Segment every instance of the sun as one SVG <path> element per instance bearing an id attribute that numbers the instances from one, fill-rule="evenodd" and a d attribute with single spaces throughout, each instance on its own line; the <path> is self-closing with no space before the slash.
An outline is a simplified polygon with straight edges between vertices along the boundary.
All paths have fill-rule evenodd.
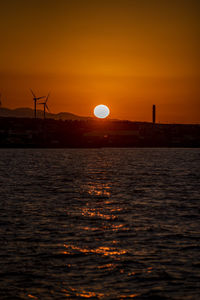
<path id="1" fill-rule="evenodd" d="M 105 105 L 101 105 L 103 104 L 96 106 L 94 109 L 94 115 L 98 118 L 104 119 L 105 118 L 110 114 L 110 112 L 109 108 Z"/>

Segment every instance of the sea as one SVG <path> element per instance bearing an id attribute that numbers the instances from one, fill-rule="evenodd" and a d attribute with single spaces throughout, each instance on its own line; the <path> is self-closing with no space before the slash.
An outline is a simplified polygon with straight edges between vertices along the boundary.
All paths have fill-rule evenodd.
<path id="1" fill-rule="evenodd" d="M 56 299 L 150 299 L 154 300 L 175 299 L 200 299 L 200 149 L 166 148 L 100 148 L 96 149 L 0 149 L 0 300 L 35 299 L 45 300 Z"/>

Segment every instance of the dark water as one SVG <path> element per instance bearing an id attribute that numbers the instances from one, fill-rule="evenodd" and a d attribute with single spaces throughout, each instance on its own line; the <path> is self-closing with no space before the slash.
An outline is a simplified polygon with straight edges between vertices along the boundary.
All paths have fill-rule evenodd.
<path id="1" fill-rule="evenodd" d="M 200 225 L 199 212 L 200 190 L 200 149 L 79 149 L 39 150 L 5 149 L 0 151 L 0 299 L 112 299 L 200 299 L 200 269 L 199 254 L 200 246 L 199 239 Z"/>

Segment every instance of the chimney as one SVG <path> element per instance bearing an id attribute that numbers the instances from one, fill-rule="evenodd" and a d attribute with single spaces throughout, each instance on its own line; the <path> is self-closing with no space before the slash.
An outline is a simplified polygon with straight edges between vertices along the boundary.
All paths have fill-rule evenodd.
<path id="1" fill-rule="evenodd" d="M 152 123 L 155 124 L 156 120 L 156 105 L 153 105 L 152 114 Z"/>

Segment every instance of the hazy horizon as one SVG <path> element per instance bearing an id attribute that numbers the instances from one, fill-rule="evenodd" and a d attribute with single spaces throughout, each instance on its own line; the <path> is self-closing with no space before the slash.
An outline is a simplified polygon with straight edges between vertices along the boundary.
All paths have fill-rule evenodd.
<path id="1" fill-rule="evenodd" d="M 51 112 L 53 111 L 47 112 L 46 110 L 46 117 L 49 118 L 49 115 L 54 115 L 56 116 L 60 114 L 65 114 L 72 115 L 75 117 L 79 118 L 88 119 L 86 118 L 97 120 L 98 118 L 93 115 L 81 115 L 68 111 L 61 111 L 57 113 Z M 31 117 L 35 118 L 34 117 L 34 109 L 30 107 L 20 107 L 10 108 L 2 106 L 1 108 L 0 106 L 0 112 L 2 108 L 3 109 L 9 110 L 15 112 L 13 111 L 20 110 L 31 110 L 32 116 L 28 116 L 28 118 Z M 147 121 L 137 120 L 133 120 L 116 118 L 114 119 L 109 116 L 105 119 L 112 121 L 112 120 L 121 121 L 139 122 L 144 123 L 142 122 L 152 123 L 152 120 Z M 156 120 L 156 123 L 159 124 L 175 124 L 196 125 L 200 125 L 200 122 L 183 123 L 175 122 L 161 122 Z M 43 110 L 42 108 L 38 108 L 37 111 L 37 117 L 43 119 Z M 22 117 L 23 119 L 23 115 L 19 117 Z M 1 113 L 0 116 L 2 116 Z M 67 118 L 66 120 L 68 120 Z"/>

